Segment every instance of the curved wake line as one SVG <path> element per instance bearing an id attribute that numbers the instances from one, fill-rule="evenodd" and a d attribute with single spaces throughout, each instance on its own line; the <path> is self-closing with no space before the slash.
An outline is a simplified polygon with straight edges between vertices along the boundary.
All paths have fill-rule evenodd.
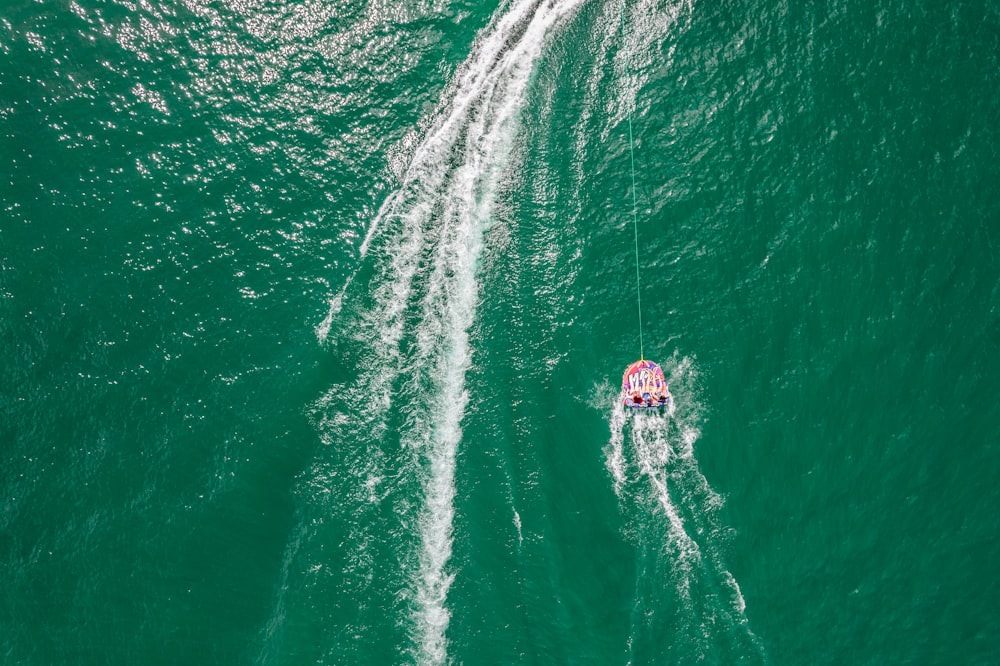
<path id="1" fill-rule="evenodd" d="M 462 435 L 460 423 L 468 397 L 464 383 L 470 355 L 468 331 L 474 320 L 478 294 L 475 268 L 482 253 L 484 231 L 491 225 L 496 192 L 510 156 L 517 129 L 517 118 L 535 62 L 540 56 L 544 40 L 552 25 L 580 2 L 572 0 L 550 5 L 533 2 L 515 3 L 477 45 L 467 67 L 460 73 L 455 106 L 425 144 L 418 148 L 414 163 L 452 153 L 456 141 L 443 140 L 459 129 L 464 132 L 465 158 L 447 182 L 439 255 L 444 260 L 436 262 L 423 303 L 423 325 L 417 333 L 416 367 L 433 369 L 428 379 L 439 389 L 428 411 L 431 427 L 421 432 L 416 443 L 425 453 L 430 470 L 425 482 L 426 506 L 420 520 L 422 549 L 417 587 L 419 661 L 426 664 L 445 664 L 447 655 L 446 631 L 450 614 L 446 606 L 447 594 L 454 576 L 445 569 L 451 554 L 456 450 Z M 416 168 L 417 177 L 425 179 L 427 169 Z"/>
<path id="2" fill-rule="evenodd" d="M 676 399 L 677 412 L 670 414 L 627 413 L 620 407 L 620 396 L 616 395 L 609 400 L 610 439 L 605 449 L 606 464 L 624 511 L 636 513 L 630 518 L 639 522 L 643 541 L 651 537 L 654 547 L 649 551 L 669 559 L 663 567 L 680 604 L 678 622 L 685 637 L 704 658 L 719 644 L 717 634 L 723 635 L 735 651 L 767 661 L 762 645 L 750 628 L 745 614 L 746 604 L 738 583 L 725 566 L 720 542 L 726 531 L 718 522 L 717 514 L 724 501 L 709 485 L 694 456 L 693 447 L 700 435 L 697 425 L 701 410 L 695 399 L 692 386 L 694 371 L 690 359 L 671 361 L 670 381 Z M 652 615 L 673 612 L 655 598 L 644 598 L 637 590 L 635 622 L 643 622 Z M 634 625 L 630 648 L 641 630 Z M 661 568 L 654 562 L 647 565 L 656 572 Z"/>
<path id="3" fill-rule="evenodd" d="M 668 541 L 676 552 L 675 570 L 682 574 L 678 590 L 686 601 L 690 599 L 689 581 L 692 572 L 701 559 L 701 550 L 692 537 L 688 535 L 684 523 L 672 501 L 668 488 L 665 468 L 671 457 L 676 456 L 666 438 L 666 418 L 653 415 L 637 414 L 633 421 L 633 442 L 640 473 L 647 478 L 657 500 L 668 520 Z"/>
<path id="4" fill-rule="evenodd" d="M 574 11 L 585 0 L 564 0 L 557 2 L 538 0 L 523 0 L 513 3 L 508 12 L 492 22 L 474 44 L 472 53 L 459 69 L 442 98 L 449 101 L 437 109 L 422 142 L 415 150 L 401 178 L 401 184 L 380 206 L 359 248 L 359 264 L 367 255 L 379 232 L 388 221 L 401 218 L 410 232 L 427 222 L 434 213 L 433 204 L 442 197 L 436 196 L 450 176 L 450 169 L 441 167 L 452 161 L 454 151 L 470 126 L 470 118 L 477 115 L 481 123 L 494 115 L 489 123 L 495 127 L 510 122 L 523 101 L 523 94 L 535 59 L 540 55 L 544 34 L 557 20 Z M 341 312 L 344 297 L 357 275 L 356 270 L 330 301 L 328 314 L 315 330 L 321 344 L 327 341 L 334 317 Z M 515 82 L 516 94 L 493 100 L 500 78 L 515 74 L 521 79 Z M 408 236 L 406 261 L 420 250 L 419 236 Z M 503 169 L 503 164 L 489 165 L 466 154 L 465 167 L 484 166 Z M 410 262 L 395 262 L 397 270 Z"/>
<path id="5" fill-rule="evenodd" d="M 423 498 L 415 517 L 419 541 L 415 567 L 411 567 L 413 659 L 420 664 L 437 665 L 447 663 L 448 594 L 454 575 L 447 567 L 452 553 L 456 460 L 468 394 L 464 385 L 472 351 L 469 339 L 480 293 L 476 273 L 487 229 L 492 225 L 495 198 L 508 165 L 518 130 L 518 118 L 534 66 L 554 25 L 581 5 L 583 0 L 515 0 L 477 38 L 470 56 L 459 69 L 421 144 L 416 148 L 397 189 L 382 203 L 360 248 L 362 259 L 371 252 L 380 258 L 370 295 L 372 307 L 358 313 L 359 326 L 350 327 L 364 346 L 363 372 L 353 386 L 344 388 L 344 405 L 366 404 L 366 413 L 344 413 L 326 421 L 335 430 L 372 433 L 375 440 L 387 432 L 390 417 L 403 415 L 400 445 L 413 456 L 403 471 L 419 479 Z M 321 342 L 325 342 L 356 273 L 331 301 L 329 314 L 315 330 Z M 365 463 L 371 478 L 386 477 L 370 460 L 380 456 L 376 449 Z M 381 396 L 374 405 L 369 396 Z"/>

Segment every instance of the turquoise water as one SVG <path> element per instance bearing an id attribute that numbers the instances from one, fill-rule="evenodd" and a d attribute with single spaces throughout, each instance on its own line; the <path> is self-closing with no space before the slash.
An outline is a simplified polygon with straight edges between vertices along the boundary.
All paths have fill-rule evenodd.
<path id="1" fill-rule="evenodd" d="M 1000 286 L 1000 11 L 984 3 L 839 0 L 821 8 L 779 3 L 627 2 L 623 42 L 619 2 L 509 0 L 505 3 L 150 0 L 17 1 L 0 10 L 0 323 L 0 662 L 14 664 L 988 664 L 997 662 L 1000 510 Z M 622 368 L 638 357 L 627 117 L 633 107 L 645 356 L 664 365 L 677 404 L 670 414 L 625 415 L 615 407 Z"/>

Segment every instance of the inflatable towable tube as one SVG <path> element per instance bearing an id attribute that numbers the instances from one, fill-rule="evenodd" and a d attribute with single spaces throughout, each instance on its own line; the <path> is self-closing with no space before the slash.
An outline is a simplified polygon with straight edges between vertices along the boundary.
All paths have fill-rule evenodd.
<path id="1" fill-rule="evenodd" d="M 662 370 L 656 363 L 643 359 L 630 364 L 623 374 L 622 394 L 623 406 L 634 409 L 663 407 L 669 405 L 672 399 Z"/>

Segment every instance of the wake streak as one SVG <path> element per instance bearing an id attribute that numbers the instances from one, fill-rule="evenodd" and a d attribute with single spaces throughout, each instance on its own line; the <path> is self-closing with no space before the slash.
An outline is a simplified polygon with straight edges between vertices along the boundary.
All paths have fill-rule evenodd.
<path id="1" fill-rule="evenodd" d="M 693 366 L 688 359 L 675 359 L 663 367 L 669 371 L 671 388 L 676 398 L 677 414 L 624 413 L 617 395 L 610 399 L 610 438 L 604 453 L 615 491 L 632 526 L 629 530 L 645 554 L 639 575 L 643 584 L 637 588 L 630 651 L 669 651 L 677 661 L 749 659 L 764 663 L 765 651 L 749 626 L 745 613 L 746 604 L 737 582 L 726 567 L 722 555 L 727 532 L 717 517 L 723 502 L 700 471 L 692 449 L 700 434 L 697 426 L 702 411 L 695 398 Z M 665 603 L 662 591 L 657 589 L 666 581 L 675 603 Z M 669 633 L 674 644 L 667 650 L 661 646 L 663 634 Z"/>
<path id="2" fill-rule="evenodd" d="M 373 252 L 379 259 L 367 294 L 351 280 L 331 301 L 329 314 L 316 333 L 325 342 L 350 290 L 359 289 L 374 305 L 356 310 L 357 321 L 337 329 L 352 331 L 363 349 L 358 366 L 366 368 L 352 385 L 340 388 L 342 412 L 326 422 L 339 433 L 363 432 L 375 435 L 363 464 L 367 478 L 383 479 L 385 471 L 372 468 L 372 460 L 380 460 L 379 442 L 391 432 L 392 419 L 402 419 L 400 446 L 413 456 L 397 474 L 418 477 L 423 501 L 414 518 L 420 543 L 411 569 L 413 657 L 420 664 L 447 663 L 448 592 L 455 575 L 447 570 L 452 548 L 456 452 L 462 437 L 461 421 L 468 401 L 465 380 L 472 352 L 468 332 L 474 321 L 479 293 L 476 273 L 486 231 L 493 222 L 495 200 L 510 159 L 528 83 L 546 39 L 557 22 L 575 10 L 582 0 L 513 2 L 479 37 L 468 60 L 461 66 L 402 177 L 400 187 L 382 204 L 361 246 L 362 258 Z"/>

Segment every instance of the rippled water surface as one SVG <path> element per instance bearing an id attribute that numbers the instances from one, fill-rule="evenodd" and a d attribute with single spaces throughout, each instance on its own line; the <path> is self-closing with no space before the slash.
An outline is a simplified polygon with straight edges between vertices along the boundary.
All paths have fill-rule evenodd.
<path id="1" fill-rule="evenodd" d="M 0 11 L 0 581 L 0 662 L 15 664 L 692 664 L 990 664 L 996 660 L 1000 413 L 995 396 L 1000 365 L 1000 12 L 984 3 L 839 0 L 821 8 L 774 2 L 511 0 L 502 3 L 149 0 L 15 1 Z M 632 110 L 645 356 L 664 366 L 676 403 L 667 414 L 624 414 L 617 406 L 620 371 L 639 356 L 628 120 Z"/>

